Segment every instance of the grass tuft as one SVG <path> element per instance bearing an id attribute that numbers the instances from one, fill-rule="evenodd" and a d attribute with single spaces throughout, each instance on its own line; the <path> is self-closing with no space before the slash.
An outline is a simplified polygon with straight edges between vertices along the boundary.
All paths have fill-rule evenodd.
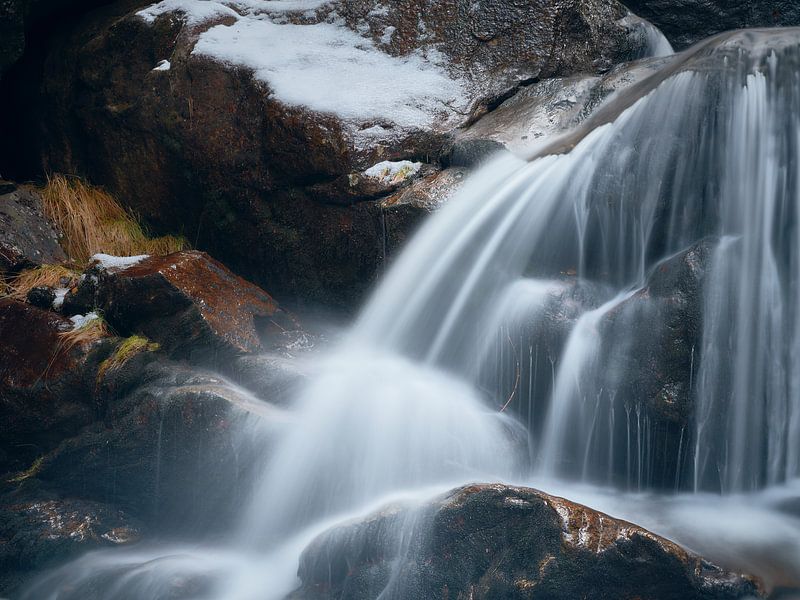
<path id="1" fill-rule="evenodd" d="M 104 377 L 106 373 L 122 366 L 128 359 L 137 354 L 145 351 L 154 352 L 160 349 L 160 345 L 142 336 L 135 335 L 125 339 L 116 349 L 112 355 L 101 363 L 98 371 L 96 380 L 98 384 Z"/>
<path id="2" fill-rule="evenodd" d="M 77 346 L 89 344 L 101 339 L 109 336 L 110 332 L 107 324 L 101 316 L 84 323 L 81 327 L 58 334 L 61 338 L 60 349 L 69 350 Z"/>
<path id="3" fill-rule="evenodd" d="M 45 286 L 55 288 L 72 286 L 80 275 L 79 271 L 75 270 L 63 265 L 42 265 L 42 266 L 23 271 L 7 281 L 4 296 L 23 301 L 25 300 L 29 291 L 36 287 Z M 62 284 L 62 280 L 68 280 L 66 285 Z"/>
<path id="4" fill-rule="evenodd" d="M 43 465 L 44 458 L 43 456 L 36 459 L 28 469 L 17 474 L 6 481 L 9 483 L 21 483 L 38 475 Z"/>
<path id="5" fill-rule="evenodd" d="M 161 255 L 182 250 L 188 245 L 184 237 L 166 236 L 150 239 L 135 217 L 118 204 L 112 196 L 100 188 L 88 184 L 79 178 L 53 174 L 48 180 L 42 194 L 45 212 L 63 231 L 62 247 L 71 259 L 84 263 L 97 252 L 120 256 L 147 254 Z"/>

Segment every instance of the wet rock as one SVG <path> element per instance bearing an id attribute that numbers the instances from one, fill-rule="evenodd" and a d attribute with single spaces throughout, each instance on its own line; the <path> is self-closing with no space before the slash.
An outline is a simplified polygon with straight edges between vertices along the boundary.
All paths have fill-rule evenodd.
<path id="1" fill-rule="evenodd" d="M 295 323 L 266 292 L 232 273 L 223 265 L 203 252 L 185 251 L 161 257 L 147 257 L 129 267 L 102 269 L 98 277 L 97 303 L 110 324 L 123 335 L 139 333 L 160 344 L 163 351 L 175 356 L 193 356 L 198 358 L 215 353 L 226 355 L 255 352 L 268 347 L 272 340 L 288 329 L 297 329 Z M 86 285 L 94 285 L 90 275 Z"/>
<path id="2" fill-rule="evenodd" d="M 746 597 L 762 597 L 758 586 L 752 579 L 720 569 L 667 540 L 637 526 L 574 503 L 535 490 L 496 484 L 459 488 L 416 509 L 394 505 L 361 520 L 335 527 L 315 539 L 302 554 L 299 573 L 303 586 L 289 597 L 295 600 L 327 599 L 352 600 L 376 598 L 379 594 L 388 598 L 501 598 L 602 599 L 736 599 Z"/>
<path id="3" fill-rule="evenodd" d="M 41 309 L 48 310 L 53 307 L 53 304 L 56 299 L 56 294 L 53 288 L 46 286 L 38 286 L 31 289 L 28 293 L 26 298 L 29 303 Z"/>
<path id="4" fill-rule="evenodd" d="M 6 454 L 8 463 L 0 465 L 0 470 L 28 467 L 35 459 L 67 437 L 74 435 L 95 417 L 97 409 L 93 401 L 94 373 L 104 350 L 91 343 L 67 344 L 61 334 L 72 329 L 72 322 L 58 315 L 15 300 L 0 299 L 0 337 L 3 341 L 3 350 L 0 354 L 0 447 Z"/>
<path id="5" fill-rule="evenodd" d="M 675 424 L 680 428 L 688 426 L 693 410 L 691 387 L 693 373 L 699 364 L 700 337 L 702 333 L 702 286 L 716 242 L 716 238 L 706 238 L 686 250 L 658 264 L 648 278 L 646 286 L 607 315 L 603 334 L 607 340 L 627 339 L 623 331 L 646 331 L 641 325 L 648 322 L 647 335 L 634 335 L 628 348 L 606 348 L 605 355 L 613 358 L 607 368 L 609 374 L 618 378 L 622 385 L 620 392 L 624 397 L 644 401 L 652 418 L 658 422 Z"/>
<path id="6" fill-rule="evenodd" d="M 0 196 L 0 274 L 16 272 L 24 268 L 29 268 L 45 264 L 55 264 L 65 261 L 66 257 L 59 243 L 59 233 L 52 223 L 43 215 L 41 198 L 33 188 L 28 186 L 22 186 Z"/>
<path id="7" fill-rule="evenodd" d="M 238 273 L 267 287 L 280 298 L 348 307 L 367 291 L 386 257 L 384 205 L 371 198 L 374 193 L 389 195 L 395 191 L 361 186 L 361 173 L 382 161 L 415 160 L 435 167 L 452 131 L 530 78 L 600 71 L 641 51 L 642 41 L 621 21 L 627 14 L 616 1 L 595 0 L 567 6 L 555 1 L 480 3 L 452 0 L 431 5 L 414 2 L 330 2 L 313 11 L 294 12 L 274 7 L 267 17 L 275 22 L 358 41 L 357 54 L 386 65 L 364 91 L 380 90 L 386 74 L 409 61 L 423 60 L 453 92 L 453 98 L 430 103 L 443 92 L 434 84 L 417 102 L 401 102 L 405 86 L 390 82 L 385 94 L 399 97 L 386 112 L 308 108 L 313 102 L 284 100 L 279 85 L 258 79 L 269 71 L 246 64 L 229 66 L 202 52 L 204 36 L 242 33 L 271 25 L 226 8 L 208 19 L 191 20 L 179 12 L 153 12 L 149 22 L 120 5 L 98 14 L 49 56 L 43 88 L 46 146 L 41 153 L 50 170 L 81 173 L 109 188 L 157 231 L 189 232 L 191 238 Z M 424 213 L 416 212 L 414 218 L 397 218 L 405 236 Z M 330 97 L 317 84 L 311 100 Z M 276 36 L 294 31 L 276 26 Z M 170 68 L 155 68 L 167 56 Z"/>
<path id="8" fill-rule="evenodd" d="M 614 93 L 637 83 L 656 71 L 665 64 L 666 58 L 653 58 L 620 65 L 603 75 L 590 75 L 584 74 L 567 77 L 552 78 L 526 86 L 469 127 L 458 133 L 454 146 L 479 143 L 485 146 L 490 141 L 522 156 L 530 155 L 545 139 L 565 132 L 579 124 L 589 117 L 599 105 Z"/>
<path id="9" fill-rule="evenodd" d="M 61 498 L 54 494 L 38 490 L 29 491 L 23 488 L 19 490 L 9 491 L 0 498 L 0 572 L 10 577 L 6 580 L 0 579 L 0 593 L 10 594 L 18 584 L 41 570 L 89 551 L 103 548 L 124 546 L 139 541 L 142 534 L 142 525 L 125 512 L 104 504 L 73 498 Z"/>
<path id="10" fill-rule="evenodd" d="M 200 524 L 205 532 L 217 531 L 227 526 L 247 493 L 248 469 L 259 463 L 251 453 L 264 451 L 264 447 L 251 445 L 265 441 L 261 436 L 246 436 L 249 415 L 255 415 L 268 424 L 283 419 L 279 410 L 256 399 L 217 376 L 166 360 L 154 351 L 144 349 L 134 358 L 107 370 L 100 384 L 99 394 L 107 406 L 104 416 L 61 445 L 42 459 L 37 474 L 38 479 L 68 495 L 76 495 L 127 509 L 139 517 L 162 528 L 193 527 Z"/>
<path id="11" fill-rule="evenodd" d="M 709 36 L 728 30 L 757 27 L 783 27 L 800 25 L 800 6 L 793 0 L 779 0 L 767 2 L 760 0 L 745 0 L 737 2 L 731 2 L 727 0 L 682 0 L 679 4 L 669 0 L 624 0 L 624 4 L 637 14 L 650 21 L 660 29 L 677 49 L 683 49 Z"/>

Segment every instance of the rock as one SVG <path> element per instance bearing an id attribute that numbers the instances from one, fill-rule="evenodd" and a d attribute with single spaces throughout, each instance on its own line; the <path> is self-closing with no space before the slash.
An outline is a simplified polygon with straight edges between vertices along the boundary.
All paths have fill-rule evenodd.
<path id="1" fill-rule="evenodd" d="M 41 198 L 31 186 L 21 186 L 0 196 L 0 275 L 17 272 L 22 269 L 47 264 L 55 264 L 65 261 L 66 257 L 59 243 L 59 233 L 53 224 L 43 215 Z"/>
<path id="2" fill-rule="evenodd" d="M 104 350 L 91 343 L 68 345 L 60 335 L 72 329 L 72 322 L 58 315 L 15 300 L 0 299 L 0 337 L 3 341 L 3 350 L 0 355 L 0 447 L 6 454 L 6 464 L 0 464 L 0 471 L 26 468 L 38 457 L 55 446 L 64 438 L 74 435 L 95 417 L 97 409 L 93 401 L 94 373 Z"/>
<path id="3" fill-rule="evenodd" d="M 108 407 L 104 417 L 63 443 L 41 461 L 36 477 L 67 495 L 71 494 L 121 507 L 162 529 L 201 526 L 203 531 L 224 530 L 241 507 L 242 498 L 247 495 L 249 469 L 258 464 L 255 452 L 264 452 L 264 447 L 251 445 L 265 443 L 266 436 L 246 436 L 244 430 L 252 413 L 261 414 L 265 426 L 272 426 L 283 418 L 279 410 L 255 399 L 219 377 L 168 361 L 151 351 L 143 350 L 137 359 L 132 359 L 106 373 L 99 393 Z"/>
<path id="4" fill-rule="evenodd" d="M 624 4 L 637 14 L 653 23 L 664 33 L 677 50 L 683 49 L 705 38 L 720 32 L 736 29 L 759 27 L 783 27 L 800 25 L 800 6 L 793 0 L 776 0 L 768 2 L 761 0 L 744 0 L 736 2 L 725 0 L 683 0 L 678 4 L 670 0 L 624 0 Z"/>
<path id="5" fill-rule="evenodd" d="M 415 509 L 394 505 L 360 520 L 335 527 L 317 537 L 302 554 L 299 573 L 303 586 L 289 597 L 293 600 L 329 599 L 355 600 L 376 598 L 495 598 L 602 599 L 736 599 L 746 597 L 764 597 L 753 579 L 723 570 L 690 553 L 671 542 L 637 526 L 574 503 L 531 489 L 496 484 L 461 487 Z"/>
<path id="6" fill-rule="evenodd" d="M 523 156 L 531 155 L 544 140 L 570 130 L 588 118 L 601 103 L 613 93 L 624 89 L 641 81 L 663 66 L 668 58 L 653 58 L 619 65 L 604 75 L 588 75 L 584 74 L 567 77 L 552 78 L 525 86 L 475 123 L 458 133 L 454 146 L 477 143 L 484 145 L 493 142 L 503 148 Z"/>
<path id="7" fill-rule="evenodd" d="M 56 298 L 56 294 L 53 288 L 48 286 L 38 286 L 31 289 L 28 293 L 26 299 L 32 305 L 45 310 L 51 309 Z"/>
<path id="8" fill-rule="evenodd" d="M 36 490 L 32 493 L 23 489 L 5 493 L 0 499 L 0 571 L 11 579 L 0 578 L 0 593 L 11 595 L 18 584 L 42 570 L 91 550 L 128 545 L 139 541 L 142 533 L 142 525 L 125 512 L 104 504 L 73 498 L 60 498 L 54 494 Z"/>
<path id="9" fill-rule="evenodd" d="M 270 340 L 279 336 L 284 330 L 297 328 L 291 317 L 279 308 L 276 302 L 263 290 L 233 274 L 223 265 L 203 252 L 184 251 L 161 257 L 147 257 L 128 266 L 104 268 L 100 265 L 97 277 L 97 304 L 110 324 L 122 335 L 141 334 L 160 344 L 163 351 L 175 356 L 201 356 L 218 353 L 228 355 L 255 352 L 269 347 Z M 94 277 L 89 273 L 85 285 L 94 286 Z"/>
<path id="10" fill-rule="evenodd" d="M 372 195 L 396 192 L 366 184 L 362 174 L 381 161 L 422 161 L 435 169 L 452 130 L 473 120 L 526 81 L 579 72 L 603 72 L 616 62 L 641 54 L 643 41 L 624 20 L 628 13 L 612 0 L 592 0 L 568 6 L 556 1 L 479 3 L 457 0 L 428 4 L 360 1 L 323 3 L 314 11 L 292 12 L 269 3 L 268 15 L 237 11 L 235 3 L 217 5 L 204 17 L 163 2 L 138 14 L 121 4 L 98 14 L 49 55 L 43 86 L 44 160 L 49 170 L 80 173 L 107 187 L 158 231 L 182 231 L 241 275 L 267 286 L 279 297 L 348 308 L 367 291 L 385 259 L 384 222 L 395 220 L 405 237 L 423 214 L 407 204 L 400 215 Z M 310 52 L 294 61 L 280 58 L 298 35 Z M 227 56 L 234 36 L 254 52 Z"/>

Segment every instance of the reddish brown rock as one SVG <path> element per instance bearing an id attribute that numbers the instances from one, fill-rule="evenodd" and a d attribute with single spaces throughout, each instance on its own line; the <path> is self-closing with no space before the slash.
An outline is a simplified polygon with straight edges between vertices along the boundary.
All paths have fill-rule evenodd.
<path id="1" fill-rule="evenodd" d="M 72 329 L 72 322 L 58 315 L 15 300 L 0 299 L 0 337 L 2 344 L 0 355 L 0 453 L 5 452 L 9 462 L 5 465 L 0 455 L 0 471 L 9 468 L 27 467 L 31 461 L 90 422 L 96 412 L 92 396 L 94 384 L 93 374 L 97 364 L 91 344 L 67 345 L 60 334 Z"/>
<path id="2" fill-rule="evenodd" d="M 393 506 L 360 521 L 336 527 L 318 537 L 302 554 L 299 575 L 304 585 L 290 597 L 294 600 L 330 599 L 365 600 L 383 594 L 392 598 L 470 598 L 475 600 L 502 599 L 599 600 L 690 600 L 733 599 L 762 596 L 759 585 L 750 578 L 723 570 L 642 528 L 578 504 L 531 489 L 494 484 L 463 487 L 425 504 L 415 515 L 407 508 Z"/>
<path id="3" fill-rule="evenodd" d="M 296 327 L 290 316 L 280 309 L 272 297 L 260 288 L 231 273 L 226 267 L 203 252 L 185 251 L 161 257 L 148 257 L 134 265 L 121 269 L 112 268 L 101 271 L 98 293 L 98 304 L 109 323 L 122 335 L 141 334 L 158 343 L 168 353 L 181 356 L 200 355 L 209 351 L 236 354 L 255 352 L 269 346 L 271 339 L 281 335 L 283 331 Z"/>

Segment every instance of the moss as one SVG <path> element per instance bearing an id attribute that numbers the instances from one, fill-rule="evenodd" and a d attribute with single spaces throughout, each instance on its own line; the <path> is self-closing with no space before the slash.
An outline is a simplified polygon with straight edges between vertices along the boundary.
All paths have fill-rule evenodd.
<path id="1" fill-rule="evenodd" d="M 127 338 L 121 343 L 117 347 L 111 356 L 102 362 L 98 370 L 96 381 L 98 385 L 109 370 L 117 369 L 133 356 L 143 351 L 154 352 L 160 349 L 160 345 L 142 336 L 134 335 Z"/>
<path id="2" fill-rule="evenodd" d="M 7 480 L 10 483 L 21 483 L 38 475 L 42 468 L 44 460 L 44 456 L 37 458 L 28 469 Z"/>

